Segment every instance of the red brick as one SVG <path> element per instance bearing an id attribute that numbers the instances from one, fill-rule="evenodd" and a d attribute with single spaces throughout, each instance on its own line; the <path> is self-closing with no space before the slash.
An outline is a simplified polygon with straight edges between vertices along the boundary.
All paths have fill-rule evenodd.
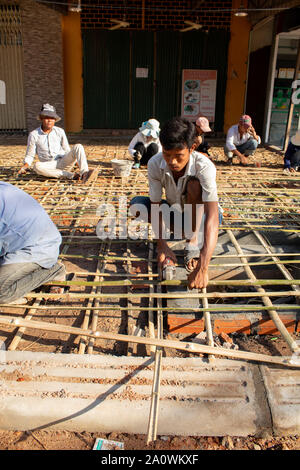
<path id="1" fill-rule="evenodd" d="M 190 334 L 195 333 L 199 333 L 204 330 L 204 321 L 203 319 L 199 320 L 200 319 L 189 318 L 177 317 L 172 315 L 168 315 L 168 321 L 169 333 L 186 333 Z"/>
<path id="2" fill-rule="evenodd" d="M 257 334 L 261 335 L 274 334 L 279 334 L 279 332 L 276 327 L 273 321 L 268 319 L 269 320 L 262 320 L 258 321 L 259 326 L 257 329 Z M 281 319 L 288 331 L 291 333 L 295 332 L 296 323 L 295 318 L 296 317 L 291 317 L 285 318 L 281 317 Z"/>
<path id="3" fill-rule="evenodd" d="M 214 332 L 217 334 L 221 334 L 219 333 L 224 332 L 228 334 L 231 333 L 236 332 L 240 333 L 249 334 L 251 333 L 251 321 L 243 317 L 240 317 L 233 320 L 222 319 L 218 319 L 214 320 Z"/>

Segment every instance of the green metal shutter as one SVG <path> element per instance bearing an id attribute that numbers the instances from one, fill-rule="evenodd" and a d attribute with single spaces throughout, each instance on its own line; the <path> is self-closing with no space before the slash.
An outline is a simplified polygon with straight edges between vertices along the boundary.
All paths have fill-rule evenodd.
<path id="1" fill-rule="evenodd" d="M 157 119 L 162 123 L 172 117 L 181 113 L 181 82 L 183 69 L 210 69 L 217 70 L 217 86 L 215 131 L 222 131 L 223 127 L 226 87 L 227 67 L 227 57 L 229 34 L 225 31 L 217 31 L 206 34 L 198 31 L 183 33 L 178 32 L 110 31 L 83 31 L 84 51 L 84 128 L 138 128 L 143 121 L 153 117 Z M 147 70 L 147 78 L 137 78 L 137 71 Z"/>
<path id="2" fill-rule="evenodd" d="M 132 57 L 131 62 L 132 106 L 131 107 L 131 127 L 136 128 L 140 126 L 142 122 L 153 117 L 153 95 L 153 33 L 141 31 L 131 32 Z M 148 69 L 148 78 L 136 78 L 137 69 Z"/>
<path id="3" fill-rule="evenodd" d="M 130 64 L 129 33 L 122 31 L 107 31 L 100 30 L 96 31 L 83 31 L 84 57 L 84 128 L 127 128 L 129 120 L 129 68 Z"/>
<path id="4" fill-rule="evenodd" d="M 181 79 L 180 58 L 180 43 L 178 33 L 165 31 L 167 32 L 156 32 L 156 71 L 155 102 L 156 118 L 162 123 L 175 116 L 180 114 L 180 108 L 181 98 L 179 86 Z"/>

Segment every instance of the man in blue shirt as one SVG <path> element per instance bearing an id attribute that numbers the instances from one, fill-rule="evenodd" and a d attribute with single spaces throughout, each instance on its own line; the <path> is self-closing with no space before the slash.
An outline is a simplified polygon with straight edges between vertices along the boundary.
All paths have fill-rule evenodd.
<path id="1" fill-rule="evenodd" d="M 300 130 L 298 130 L 294 136 L 291 139 L 285 153 L 284 160 L 284 171 L 288 173 L 297 171 L 300 167 Z"/>
<path id="2" fill-rule="evenodd" d="M 27 301 L 22 297 L 32 290 L 51 280 L 63 281 L 65 277 L 65 269 L 63 265 L 57 262 L 61 240 L 61 235 L 48 215 L 39 203 L 28 194 L 8 183 L 0 182 L 0 303 L 10 303 L 21 304 Z"/>

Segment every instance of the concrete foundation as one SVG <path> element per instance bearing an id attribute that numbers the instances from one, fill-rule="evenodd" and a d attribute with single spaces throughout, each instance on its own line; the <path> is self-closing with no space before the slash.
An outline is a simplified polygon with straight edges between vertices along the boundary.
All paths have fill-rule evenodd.
<path id="1" fill-rule="evenodd" d="M 147 433 L 150 408 L 154 363 L 152 358 L 104 356 L 99 355 L 55 354 L 15 351 L 1 352 L 0 409 L 0 428 L 10 430 L 32 430 L 51 429 L 73 431 Z M 284 403 L 280 402 L 280 415 L 278 415 L 278 396 L 270 385 L 270 380 L 278 370 L 239 361 L 218 359 L 211 363 L 202 358 L 163 358 L 161 381 L 158 426 L 158 435 L 220 436 L 227 435 L 241 436 L 266 434 L 273 431 L 284 434 L 300 432 L 300 420 L 289 418 L 294 414 L 299 416 L 300 386 L 300 371 L 280 371 L 280 376 L 293 383 L 293 395 L 284 395 Z"/>

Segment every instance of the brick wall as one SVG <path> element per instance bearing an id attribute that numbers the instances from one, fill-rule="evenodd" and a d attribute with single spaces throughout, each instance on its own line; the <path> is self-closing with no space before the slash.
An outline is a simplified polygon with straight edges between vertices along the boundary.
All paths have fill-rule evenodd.
<path id="1" fill-rule="evenodd" d="M 43 103 L 49 103 L 55 106 L 62 119 L 59 123 L 60 127 L 64 125 L 64 90 L 63 77 L 62 42 L 61 13 L 37 3 L 32 0 L 20 0 L 22 28 L 24 68 L 24 82 L 25 106 L 27 130 L 30 131 L 38 126 L 39 122 L 36 118 Z"/>
<path id="2" fill-rule="evenodd" d="M 213 29 L 230 29 L 231 14 L 230 11 L 232 5 L 232 1 L 208 1 L 200 2 L 188 0 L 144 0 L 145 8 L 142 8 L 143 0 L 85 0 L 81 15 L 81 25 L 82 29 L 108 28 L 114 25 L 110 21 L 110 19 L 124 20 L 130 23 L 129 29 L 142 29 L 151 31 L 158 30 L 178 30 L 188 26 L 184 24 L 185 19 L 202 24 L 204 28 Z"/>

